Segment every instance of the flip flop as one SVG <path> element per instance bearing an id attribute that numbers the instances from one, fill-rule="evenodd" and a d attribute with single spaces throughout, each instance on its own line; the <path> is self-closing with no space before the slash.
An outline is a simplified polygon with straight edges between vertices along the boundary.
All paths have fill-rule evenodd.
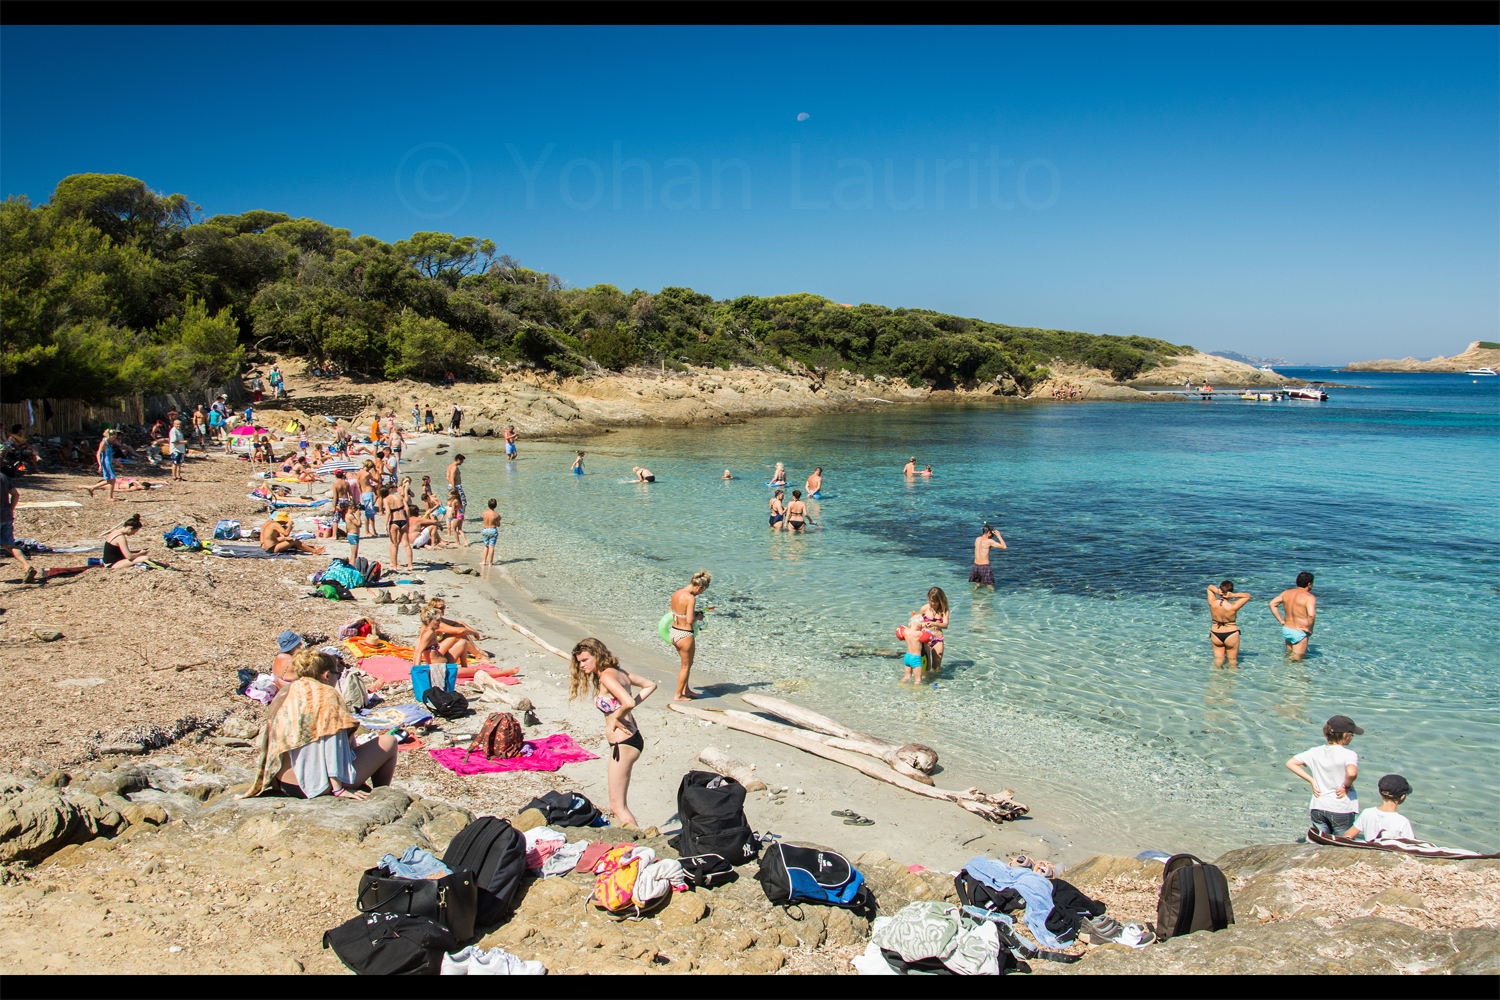
<path id="1" fill-rule="evenodd" d="M 831 815 L 835 817 L 849 818 L 854 819 L 860 818 L 858 813 L 851 810 L 843 809 L 831 811 Z"/>
<path id="2" fill-rule="evenodd" d="M 874 821 L 863 817 L 856 816 L 855 818 L 844 819 L 844 825 L 859 826 L 867 826 L 874 825 Z"/>

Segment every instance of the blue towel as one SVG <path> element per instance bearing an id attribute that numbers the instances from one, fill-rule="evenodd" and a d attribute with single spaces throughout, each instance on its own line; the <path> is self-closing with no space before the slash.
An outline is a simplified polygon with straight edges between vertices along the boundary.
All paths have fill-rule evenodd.
<path id="1" fill-rule="evenodd" d="M 995 891 L 1013 887 L 1025 900 L 1024 916 L 1026 924 L 1040 945 L 1047 948 L 1059 949 L 1066 947 L 1046 926 L 1045 922 L 1053 907 L 1052 886 L 1050 881 L 1028 868 L 1013 867 L 986 857 L 977 857 L 964 865 L 964 870 Z"/>

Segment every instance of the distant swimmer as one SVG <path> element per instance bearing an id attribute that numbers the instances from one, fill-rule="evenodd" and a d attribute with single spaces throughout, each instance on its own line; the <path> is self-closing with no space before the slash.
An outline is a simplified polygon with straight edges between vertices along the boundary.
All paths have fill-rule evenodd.
<path id="1" fill-rule="evenodd" d="M 679 651 L 681 663 L 674 700 L 683 701 L 697 698 L 698 694 L 689 688 L 689 676 L 695 657 L 697 624 L 703 620 L 704 612 L 696 609 L 696 598 L 707 590 L 711 582 L 711 576 L 706 570 L 700 570 L 692 577 L 689 585 L 674 592 L 670 600 L 670 609 L 673 616 L 670 628 L 670 642 Z"/>
<path id="2" fill-rule="evenodd" d="M 909 477 L 915 475 L 915 456 L 911 457 L 903 468 L 902 474 Z"/>
<path id="3" fill-rule="evenodd" d="M 770 484 L 776 486 L 785 486 L 787 483 L 787 475 L 785 471 L 783 462 L 777 462 Z"/>
<path id="4" fill-rule="evenodd" d="M 729 480 L 734 478 L 731 473 L 729 469 L 726 469 L 720 479 Z"/>
<path id="5" fill-rule="evenodd" d="M 1282 592 L 1269 602 L 1270 609 L 1283 626 L 1282 631 L 1289 659 L 1295 661 L 1302 660 L 1306 654 L 1309 640 L 1315 625 L 1316 611 L 1316 597 L 1310 592 L 1315 577 L 1311 572 L 1302 571 L 1296 578 L 1296 587 Z"/>
<path id="6" fill-rule="evenodd" d="M 656 477 L 650 470 L 640 467 L 633 467 L 633 472 L 637 477 L 637 482 L 654 482 Z"/>
<path id="7" fill-rule="evenodd" d="M 804 531 L 807 520 L 807 507 L 801 498 L 802 494 L 800 490 L 792 490 L 793 500 L 786 508 L 786 523 L 789 530 L 799 533 Z"/>
<path id="8" fill-rule="evenodd" d="M 1240 628 L 1236 622 L 1237 613 L 1251 598 L 1251 594 L 1234 592 L 1234 583 L 1226 579 L 1218 586 L 1209 585 L 1206 590 L 1211 618 L 1210 633 L 1215 665 L 1222 666 L 1227 656 L 1230 667 L 1237 666 L 1238 651 L 1240 647 Z"/>
<path id="9" fill-rule="evenodd" d="M 769 502 L 770 515 L 768 524 L 775 530 L 781 530 L 785 515 L 785 508 L 782 501 L 785 494 L 783 490 L 776 490 Z"/>
<path id="10" fill-rule="evenodd" d="M 571 471 L 576 475 L 583 475 L 584 469 L 583 469 L 585 453 L 582 451 L 578 451 L 574 460 L 571 466 Z"/>
<path id="11" fill-rule="evenodd" d="M 920 474 L 925 477 L 930 477 L 934 474 L 932 468 L 929 463 L 925 468 Z"/>
<path id="12" fill-rule="evenodd" d="M 517 457 L 517 450 L 516 445 L 518 436 L 513 426 L 508 426 L 503 436 L 505 444 L 505 451 L 508 459 L 513 459 Z"/>
<path id="13" fill-rule="evenodd" d="M 992 588 L 995 586 L 990 563 L 990 553 L 991 549 L 1002 550 L 1009 548 L 998 531 L 985 522 L 981 534 L 974 541 L 974 561 L 968 581 Z"/>
<path id="14" fill-rule="evenodd" d="M 822 482 L 822 467 L 817 467 L 814 472 L 808 478 L 805 485 L 806 492 L 809 499 L 821 499 L 820 494 Z"/>

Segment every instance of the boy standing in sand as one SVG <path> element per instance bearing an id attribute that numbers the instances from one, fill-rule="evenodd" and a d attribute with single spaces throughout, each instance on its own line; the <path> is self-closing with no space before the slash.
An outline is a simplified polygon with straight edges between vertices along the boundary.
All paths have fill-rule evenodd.
<path id="1" fill-rule="evenodd" d="M 498 528 L 501 523 L 501 517 L 497 511 L 497 500 L 491 497 L 488 501 L 488 506 L 482 515 L 482 526 L 481 536 L 484 547 L 481 561 L 481 565 L 494 565 L 494 550 L 498 535 Z"/>
<path id="2" fill-rule="evenodd" d="M 1310 817 L 1313 828 L 1322 833 L 1342 836 L 1353 825 L 1359 810 L 1357 794 L 1353 786 L 1358 772 L 1358 755 L 1347 747 L 1354 735 L 1363 735 L 1364 731 L 1347 716 L 1337 715 L 1330 718 L 1323 728 L 1326 744 L 1309 750 L 1288 759 L 1285 766 L 1311 785 L 1314 792 L 1310 804 Z"/>
<path id="3" fill-rule="evenodd" d="M 990 587 L 993 591 L 994 583 L 990 562 L 990 553 L 991 549 L 1002 550 L 1007 549 L 1007 545 L 998 531 L 985 522 L 981 535 L 974 540 L 974 560 L 968 582 Z"/>
<path id="4" fill-rule="evenodd" d="M 1296 587 L 1282 592 L 1269 602 L 1269 607 L 1281 624 L 1289 660 L 1300 661 L 1305 657 L 1316 616 L 1316 598 L 1310 591 L 1315 578 L 1311 572 L 1303 571 L 1296 577 Z M 1283 617 L 1281 607 L 1286 611 Z"/>

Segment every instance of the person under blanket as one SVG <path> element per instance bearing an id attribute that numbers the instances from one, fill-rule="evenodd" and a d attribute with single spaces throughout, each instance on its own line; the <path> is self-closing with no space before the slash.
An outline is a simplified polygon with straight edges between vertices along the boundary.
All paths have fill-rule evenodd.
<path id="1" fill-rule="evenodd" d="M 339 660 L 318 651 L 303 648 L 293 657 L 293 668 L 297 678 L 272 700 L 267 723 L 259 737 L 257 777 L 242 799 L 276 792 L 293 797 L 316 798 L 325 795 L 363 800 L 369 793 L 359 789 L 367 780 L 377 787 L 391 784 L 396 770 L 398 739 L 386 733 L 355 748 L 350 739 L 359 724 L 349 713 L 335 688 L 343 668 Z"/>

